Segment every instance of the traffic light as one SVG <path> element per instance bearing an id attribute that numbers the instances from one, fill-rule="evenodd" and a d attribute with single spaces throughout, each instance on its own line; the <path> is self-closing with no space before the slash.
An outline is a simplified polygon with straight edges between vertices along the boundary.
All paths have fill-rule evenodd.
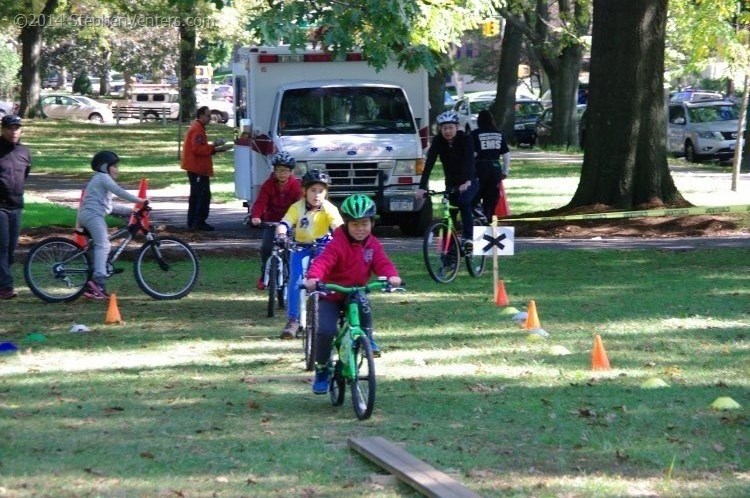
<path id="1" fill-rule="evenodd" d="M 500 34 L 500 19 L 488 19 L 482 22 L 482 35 L 486 37 L 496 36 Z"/>

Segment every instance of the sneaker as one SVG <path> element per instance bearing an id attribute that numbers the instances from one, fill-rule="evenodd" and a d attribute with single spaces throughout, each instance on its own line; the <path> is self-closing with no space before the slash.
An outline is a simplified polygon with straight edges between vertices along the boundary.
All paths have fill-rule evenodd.
<path id="1" fill-rule="evenodd" d="M 204 231 L 213 231 L 216 229 L 215 228 L 207 223 L 203 222 L 204 223 L 199 223 L 193 226 L 195 230 Z"/>
<path id="2" fill-rule="evenodd" d="M 0 299 L 5 300 L 9 300 L 14 298 L 17 297 L 17 292 L 11 287 L 5 287 L 7 288 L 0 289 Z"/>
<path id="3" fill-rule="evenodd" d="M 473 251 L 473 240 L 471 239 L 462 239 L 461 242 L 461 247 L 463 254 L 468 255 L 470 255 Z"/>
<path id="4" fill-rule="evenodd" d="M 267 286 L 264 284 L 263 277 L 260 277 L 257 282 L 256 284 L 256 288 L 261 291 L 266 290 Z"/>
<path id="5" fill-rule="evenodd" d="M 296 333 L 299 328 L 299 324 L 297 320 L 290 319 L 282 331 L 280 338 L 286 340 L 290 340 L 295 338 Z"/>
<path id="6" fill-rule="evenodd" d="M 370 337 L 370 342 L 372 354 L 374 358 L 378 358 L 381 357 L 382 353 L 379 347 L 375 341 L 371 338 Z"/>
<path id="7" fill-rule="evenodd" d="M 82 296 L 89 299 L 101 300 L 105 299 L 109 297 L 109 295 L 103 286 L 93 281 L 88 281 Z"/>
<path id="8" fill-rule="evenodd" d="M 314 382 L 312 388 L 314 394 L 325 394 L 329 391 L 329 387 L 330 373 L 328 367 L 316 367 Z"/>

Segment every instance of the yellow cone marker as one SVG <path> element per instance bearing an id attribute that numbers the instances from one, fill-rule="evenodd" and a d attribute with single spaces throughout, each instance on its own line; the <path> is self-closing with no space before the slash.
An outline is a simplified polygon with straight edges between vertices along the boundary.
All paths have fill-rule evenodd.
<path id="1" fill-rule="evenodd" d="M 719 397 L 711 404 L 711 408 L 715 410 L 723 410 L 738 409 L 742 406 L 730 397 Z"/>

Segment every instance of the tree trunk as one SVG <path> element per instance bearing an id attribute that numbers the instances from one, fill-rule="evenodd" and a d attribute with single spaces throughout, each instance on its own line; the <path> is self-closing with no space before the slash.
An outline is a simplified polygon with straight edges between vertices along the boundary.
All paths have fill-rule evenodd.
<path id="1" fill-rule="evenodd" d="M 180 25 L 180 91 L 181 119 L 183 123 L 188 123 L 195 118 L 196 107 L 195 90 L 196 83 L 195 76 L 196 48 L 196 33 L 194 23 L 189 23 L 184 21 L 185 17 L 195 15 L 189 12 L 183 12 L 183 21 Z"/>
<path id="2" fill-rule="evenodd" d="M 508 142 L 514 142 L 515 107 L 516 93 L 518 83 L 518 68 L 523 40 L 523 35 L 521 30 L 517 28 L 515 23 L 506 21 L 503 34 L 497 78 L 496 99 L 493 113 L 496 123 Z"/>
<path id="3" fill-rule="evenodd" d="M 666 20 L 668 0 L 594 0 L 594 6 L 589 99 L 586 120 L 586 145 L 581 176 L 578 188 L 569 206 L 573 207 L 602 204 L 618 209 L 642 208 L 664 205 L 687 205 L 674 183 L 667 165 L 665 138 L 665 106 L 663 82 Z"/>
<path id="4" fill-rule="evenodd" d="M 550 82 L 552 104 L 554 108 L 550 140 L 550 144 L 568 147 L 578 146 L 576 118 L 577 102 L 577 92 L 580 69 L 580 63 L 582 55 L 581 46 L 576 44 L 564 48 L 558 57 L 557 62 L 554 66 L 547 64 L 545 68 L 549 78 Z"/>
<path id="5" fill-rule="evenodd" d="M 39 73 L 43 26 L 36 22 L 34 26 L 29 23 L 22 27 L 20 36 L 22 45 L 21 94 L 19 116 L 33 118 L 41 114 L 40 101 L 41 82 Z M 59 0 L 47 0 L 41 12 L 40 18 L 49 18 L 57 6 Z"/>

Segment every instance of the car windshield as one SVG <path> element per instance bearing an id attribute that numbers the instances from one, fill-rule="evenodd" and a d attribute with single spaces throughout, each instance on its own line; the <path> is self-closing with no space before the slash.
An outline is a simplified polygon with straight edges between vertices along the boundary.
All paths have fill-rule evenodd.
<path id="1" fill-rule="evenodd" d="M 523 117 L 531 115 L 539 115 L 544 109 L 540 102 L 517 102 L 515 107 L 515 111 L 516 117 Z"/>
<path id="2" fill-rule="evenodd" d="M 489 110 L 490 106 L 494 103 L 494 100 L 480 100 L 476 101 L 470 102 L 470 114 L 477 114 L 483 110 Z"/>
<path id="3" fill-rule="evenodd" d="M 317 135 L 349 133 L 398 134 L 412 134 L 416 131 L 409 104 L 402 89 L 393 87 L 378 87 L 374 86 L 356 87 L 334 87 L 295 88 L 284 92 L 281 103 L 278 127 L 279 135 Z"/>
<path id="4" fill-rule="evenodd" d="M 707 106 L 693 107 L 688 109 L 689 116 L 692 123 L 699 123 L 716 122 L 738 120 L 739 116 L 739 111 L 736 105 L 728 104 L 727 105 Z"/>

